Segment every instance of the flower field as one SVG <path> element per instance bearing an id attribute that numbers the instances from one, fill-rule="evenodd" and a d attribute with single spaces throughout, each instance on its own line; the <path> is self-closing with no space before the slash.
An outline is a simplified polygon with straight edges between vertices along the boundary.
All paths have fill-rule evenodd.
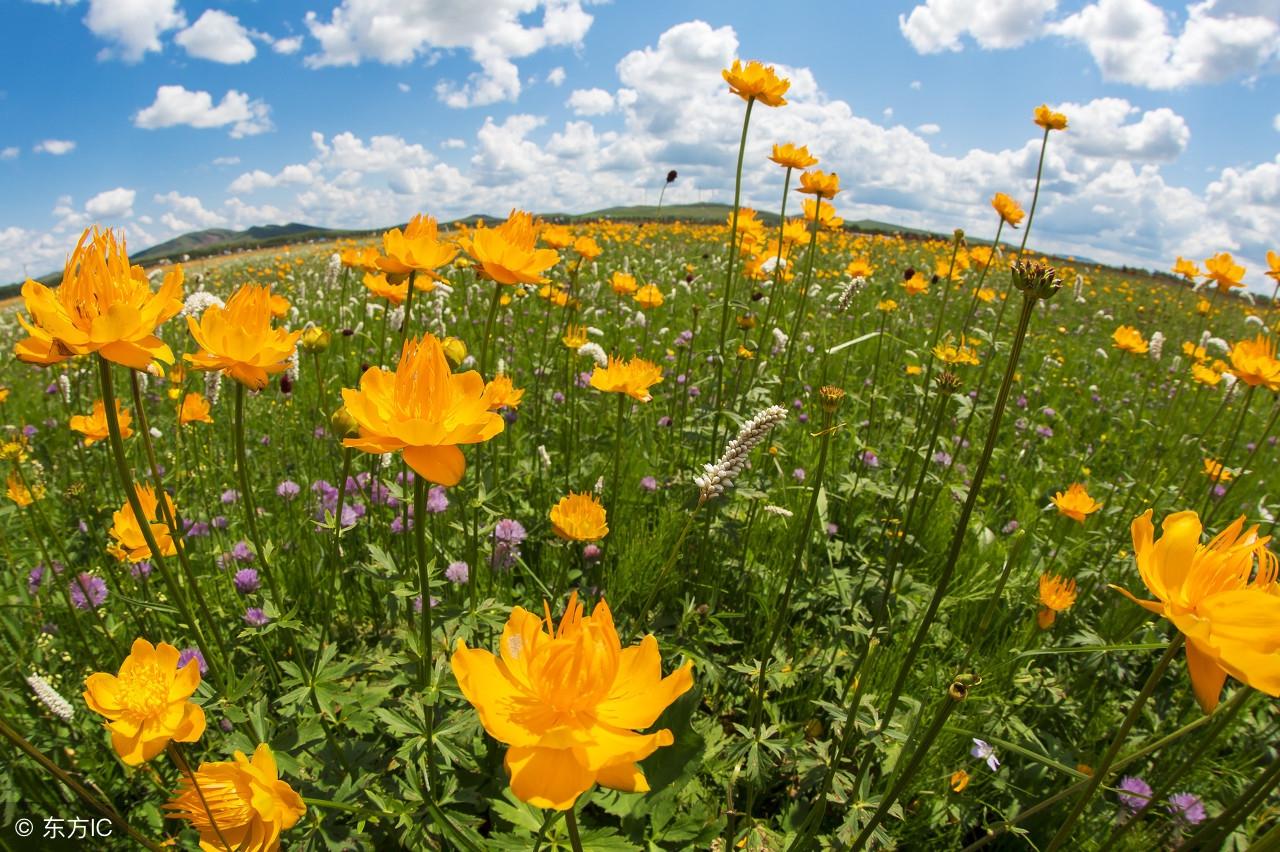
<path id="1" fill-rule="evenodd" d="M 989 231 L 939 238 L 859 233 L 842 226 L 840 176 L 821 170 L 822 140 L 778 140 L 768 162 L 738 161 L 738 171 L 784 170 L 781 216 L 734 205 L 727 221 L 547 222 L 529 213 L 445 227 L 425 214 L 371 242 L 332 243 L 142 270 L 108 221 L 85 232 L 53 286 L 27 281 L 20 303 L 0 315 L 0 457 L 7 494 L 0 509 L 0 754 L 0 831 L 22 818 L 91 818 L 104 848 L 303 849 L 1268 849 L 1279 843 L 1280 580 L 1273 550 L 1280 379 L 1274 300 L 1241 295 L 1244 271 L 1226 252 L 1152 275 L 1035 253 L 1036 199 L 992 191 Z M 742 102 L 744 149 L 753 110 L 785 109 L 788 81 L 763 64 L 733 63 L 723 97 Z M 1048 150 L 1070 129 L 1070 115 L 1029 108 Z"/>

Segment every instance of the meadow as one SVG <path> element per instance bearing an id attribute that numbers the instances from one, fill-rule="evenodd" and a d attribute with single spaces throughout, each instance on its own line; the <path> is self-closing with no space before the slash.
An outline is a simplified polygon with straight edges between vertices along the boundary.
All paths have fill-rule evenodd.
<path id="1" fill-rule="evenodd" d="M 1242 270 L 1225 252 L 1154 276 L 1033 252 L 1036 197 L 1014 199 L 994 187 L 989 231 L 932 238 L 862 234 L 841 225 L 839 176 L 820 171 L 821 140 L 779 140 L 770 162 L 738 162 L 736 171 L 785 169 L 781 219 L 734 206 L 727 222 L 546 222 L 516 210 L 504 223 L 441 228 L 425 214 L 371 242 L 309 245 L 150 270 L 129 266 L 122 234 L 87 230 L 55 286 L 26 283 L 21 303 L 0 315 L 0 457 L 7 488 L 0 514 L 0 752 L 0 833 L 33 844 L 88 827 L 100 848 L 309 849 L 1269 849 L 1279 844 L 1280 588 L 1271 544 L 1280 381 L 1274 300 L 1241 295 Z M 759 64 L 733 65 L 724 97 L 742 99 L 744 143 L 752 110 L 785 107 L 786 82 Z M 1070 116 L 1035 109 L 1045 147 L 1070 130 Z"/>

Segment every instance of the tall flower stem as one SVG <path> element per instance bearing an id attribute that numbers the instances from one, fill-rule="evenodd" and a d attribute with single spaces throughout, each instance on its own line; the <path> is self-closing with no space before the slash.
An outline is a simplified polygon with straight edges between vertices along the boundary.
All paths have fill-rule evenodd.
<path id="1" fill-rule="evenodd" d="M 418 271 L 413 269 L 409 274 L 404 314 L 400 331 L 400 348 L 403 350 L 404 345 L 408 338 L 410 325 L 411 311 L 414 299 L 415 284 Z"/>
<path id="2" fill-rule="evenodd" d="M 195 617 L 187 597 L 170 570 L 146 518 L 129 467 L 118 417 L 116 400 L 110 362 L 98 355 L 97 360 L 101 395 L 103 400 L 108 429 L 109 441 L 118 476 L 129 506 L 134 515 L 143 538 L 150 551 L 152 563 L 160 573 L 174 604 L 192 629 L 199 647 L 208 648 L 200 621 Z M 157 498 L 163 502 L 163 495 L 158 493 Z"/>
<path id="3" fill-rule="evenodd" d="M 948 717 L 967 696 L 973 676 L 961 675 L 950 684 L 944 696 L 939 702 L 929 726 L 921 736 L 909 761 L 887 794 L 882 797 L 878 807 L 851 846 L 851 850 L 863 849 L 876 829 L 901 796 L 918 771 L 931 746 L 941 733 Z"/>
<path id="4" fill-rule="evenodd" d="M 0 718 L 0 734 L 22 752 L 33 760 L 69 789 L 87 805 L 126 833 L 132 840 L 151 852 L 161 852 L 161 847 L 135 830 L 112 805 L 102 800 L 58 765 Z"/>
<path id="5" fill-rule="evenodd" d="M 914 666 L 956 570 L 969 523 L 991 461 L 1005 410 L 1037 297 L 1031 290 L 1023 292 L 1023 302 L 1004 377 L 997 396 L 986 440 L 954 532 L 942 571 L 937 580 L 934 593 L 903 659 L 889 698 L 884 708 L 880 730 L 886 730 L 895 712 L 897 701 Z"/>
<path id="6" fill-rule="evenodd" d="M 1226 470 L 1227 464 L 1243 429 L 1244 422 L 1249 411 L 1256 388 L 1256 385 L 1250 385 L 1244 396 L 1236 422 L 1229 435 L 1228 442 L 1218 461 L 1222 471 Z M 1221 482 L 1221 472 L 1219 477 L 1213 480 L 1206 491 L 1200 514 L 1204 515 L 1212 498 L 1216 485 Z"/>
<path id="7" fill-rule="evenodd" d="M 130 371 L 131 391 L 139 427 L 138 432 L 142 441 L 161 515 L 169 530 L 183 572 L 204 622 L 212 628 L 215 623 L 187 554 L 180 519 L 167 500 L 163 499 L 163 485 L 152 441 L 136 371 Z M 225 663 L 230 667 L 230 656 L 220 631 L 211 629 L 219 656 L 219 665 Z M 213 682 L 222 683 L 214 669 L 206 659 Z"/>
<path id="8" fill-rule="evenodd" d="M 1207 822 L 1177 847 L 1176 852 L 1192 852 L 1196 850 L 1220 848 L 1223 840 L 1259 805 L 1267 798 L 1280 781 L 1280 761 L 1275 761 L 1236 798 L 1232 804 L 1216 817 Z M 1260 842 L 1248 847 L 1254 850 L 1271 850 L 1276 846 Z"/>
<path id="9" fill-rule="evenodd" d="M 607 501 L 606 516 L 616 534 L 621 529 L 618 519 L 617 510 L 621 490 L 620 473 L 622 450 L 622 438 L 626 403 L 629 398 L 625 393 L 618 393 L 617 407 L 615 425 L 616 423 L 610 477 L 606 486 L 606 495 Z"/>
<path id="10" fill-rule="evenodd" d="M 1260 449 L 1266 442 L 1270 436 L 1280 416 L 1280 401 L 1273 402 L 1273 410 L 1261 436 L 1255 443 L 1241 466 L 1241 474 L 1250 469 L 1254 459 Z M 1205 524 L 1207 528 L 1211 521 L 1216 515 L 1219 508 L 1225 504 L 1235 485 L 1242 477 L 1238 475 L 1226 484 L 1225 491 L 1221 499 L 1209 512 L 1206 517 Z"/>
<path id="11" fill-rule="evenodd" d="M 480 366 L 482 377 L 491 379 L 489 355 L 490 351 L 491 336 L 500 304 L 503 284 L 495 281 L 493 294 L 491 298 L 482 340 Z"/>
<path id="12" fill-rule="evenodd" d="M 996 233 L 991 248 L 991 253 L 983 266 L 978 279 L 974 287 L 974 292 L 960 332 L 962 336 L 967 334 L 968 330 L 976 311 L 982 286 L 994 260 L 1000 244 L 1003 228 L 1005 222 L 1004 218 L 1000 217 Z"/>
<path id="13" fill-rule="evenodd" d="M 573 852 L 583 852 L 582 842 L 580 837 L 574 808 L 572 807 L 565 811 L 565 820 L 571 846 Z"/>
<path id="14" fill-rule="evenodd" d="M 434 669 L 434 655 L 432 651 L 433 618 L 430 593 L 431 589 L 430 567 L 428 562 L 426 541 L 427 495 L 427 482 L 425 477 L 418 475 L 414 477 L 414 533 L 418 571 L 419 588 L 422 599 L 422 610 L 420 622 L 422 659 L 418 675 L 419 689 L 426 690 L 430 684 Z M 433 728 L 434 724 L 434 704 L 429 702 L 426 711 L 426 761 L 428 779 L 432 777 L 434 770 Z"/>
<path id="15" fill-rule="evenodd" d="M 235 394 L 233 440 L 241 502 L 244 508 L 247 526 L 257 555 L 263 568 L 262 573 L 266 579 L 274 602 L 283 612 L 286 602 L 277 584 L 273 568 L 269 563 L 258 527 L 256 505 L 250 485 L 245 442 L 245 428 L 244 407 L 245 385 L 237 381 L 235 385 Z"/>
<path id="16" fill-rule="evenodd" d="M 810 496 L 804 517 L 797 529 L 795 552 L 782 594 L 774 613 L 766 644 L 760 658 L 756 687 L 753 695 L 748 718 L 753 730 L 753 742 L 759 742 L 763 719 L 763 702 L 767 679 L 767 670 L 778 642 L 790 618 L 790 604 L 796 581 L 799 576 L 808 550 L 813 529 L 813 523 L 829 452 L 831 436 L 837 427 L 832 426 L 834 406 L 823 405 L 823 429 L 816 435 L 820 441 L 819 456 L 812 480 Z M 754 778 L 748 789 L 747 816 L 749 821 L 756 794 Z"/>
<path id="17" fill-rule="evenodd" d="M 1025 250 L 1036 211 L 1041 184 L 1044 160 L 1050 129 L 1045 128 L 1039 155 L 1032 202 L 1028 211 L 1027 220 L 1018 252 L 1018 257 L 1021 258 Z"/>
<path id="18" fill-rule="evenodd" d="M 1080 817 L 1098 788 L 1106 778 L 1129 732 L 1137 720 L 1143 708 L 1171 663 L 1184 644 L 1184 635 L 1179 633 L 1170 642 L 1165 652 L 1158 662 L 1117 730 L 1111 743 L 1067 817 L 1060 825 L 1045 852 L 1054 852 L 1066 842 Z"/>
<path id="19" fill-rule="evenodd" d="M 750 97 L 747 101 L 742 128 L 736 168 L 734 202 L 730 225 L 728 261 L 726 271 L 720 324 L 718 334 L 716 365 L 716 392 L 713 402 L 714 408 L 710 455 L 713 461 L 720 453 L 719 437 L 724 379 L 725 343 L 731 304 L 733 282 L 736 265 L 737 241 L 737 226 L 739 217 L 743 166 L 749 124 L 755 97 Z"/>
<path id="20" fill-rule="evenodd" d="M 822 198 L 815 198 L 814 212 L 804 278 L 802 282 L 798 304 L 793 315 L 778 391 L 779 399 L 783 398 L 789 377 L 796 340 L 804 314 L 810 288 L 812 284 L 812 275 L 816 257 Z"/>
<path id="21" fill-rule="evenodd" d="M 785 232 L 787 200 L 793 168 L 788 166 L 785 170 L 784 184 L 779 217 L 778 238 L 778 251 L 776 256 L 772 282 L 769 292 L 765 315 L 761 323 L 759 337 L 757 344 L 757 358 L 753 360 L 750 377 L 746 387 L 747 393 L 754 385 L 765 342 L 769 334 L 775 308 L 782 300 L 781 293 L 783 262 L 785 252 L 783 236 Z"/>

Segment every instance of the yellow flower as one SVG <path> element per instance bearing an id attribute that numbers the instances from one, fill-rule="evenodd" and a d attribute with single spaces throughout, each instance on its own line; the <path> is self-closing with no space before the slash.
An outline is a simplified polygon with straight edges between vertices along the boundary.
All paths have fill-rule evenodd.
<path id="1" fill-rule="evenodd" d="M 877 309 L 885 313 L 890 313 L 897 310 L 898 306 L 897 302 L 891 299 L 887 299 L 881 300 L 877 303 Z"/>
<path id="2" fill-rule="evenodd" d="M 735 59 L 731 67 L 722 71 L 722 77 L 729 85 L 731 92 L 748 101 L 755 100 L 769 107 L 777 107 L 786 105 L 785 94 L 790 84 L 789 79 L 778 77 L 773 66 L 765 66 L 757 61 L 750 61 L 744 67 L 739 59 Z"/>
<path id="3" fill-rule="evenodd" d="M 189 330 L 200 348 L 195 355 L 188 354 L 183 357 L 197 370 L 219 370 L 252 389 L 260 390 L 266 386 L 269 375 L 284 371 L 302 332 L 290 332 L 272 327 L 272 317 L 269 308 L 270 290 L 267 286 L 245 285 L 234 293 L 224 307 L 214 305 L 207 308 L 198 320 L 191 316 L 187 317 Z"/>
<path id="4" fill-rule="evenodd" d="M 656 285 L 648 284 L 638 289 L 634 296 L 634 299 L 641 309 L 646 310 L 661 306 L 664 302 L 664 298 L 662 293 Z"/>
<path id="5" fill-rule="evenodd" d="M 814 195 L 823 199 L 830 199 L 840 191 L 838 174 L 833 172 L 829 174 L 819 170 L 803 172 L 800 177 L 800 186 L 798 190 L 800 193 Z"/>
<path id="6" fill-rule="evenodd" d="M 546 225 L 543 230 L 540 237 L 545 244 L 554 249 L 566 249 L 573 245 L 574 239 L 570 231 L 567 227 L 560 225 Z"/>
<path id="7" fill-rule="evenodd" d="M 1268 270 L 1263 274 L 1280 283 L 1280 253 L 1268 250 L 1266 257 L 1268 265 Z"/>
<path id="8" fill-rule="evenodd" d="M 195 772 L 195 783 L 185 774 L 180 777 L 178 792 L 164 807 L 175 818 L 186 820 L 200 834 L 200 848 L 206 852 L 226 852 L 227 848 L 249 852 L 274 852 L 280 848 L 282 832 L 293 827 L 305 812 L 305 803 L 287 782 L 280 780 L 275 759 L 268 745 L 260 743 L 250 759 L 237 749 L 233 761 L 203 762 Z"/>
<path id="9" fill-rule="evenodd" d="M 540 249 L 536 247 L 539 231 L 530 213 L 513 210 L 503 224 L 493 228 L 483 227 L 476 230 L 463 245 L 479 265 L 478 271 L 485 277 L 503 284 L 541 284 L 549 280 L 542 274 L 560 260 L 558 252 L 553 249 Z"/>
<path id="10" fill-rule="evenodd" d="M 602 254 L 602 249 L 592 237 L 588 236 L 582 236 L 575 239 L 573 247 L 574 251 L 580 255 L 585 260 L 594 260 Z"/>
<path id="11" fill-rule="evenodd" d="M 1204 347 L 1195 344 L 1189 341 L 1185 341 L 1181 347 L 1183 354 L 1193 359 L 1197 362 L 1202 362 L 1208 359 L 1207 352 Z"/>
<path id="12" fill-rule="evenodd" d="M 638 286 L 634 276 L 620 271 L 615 271 L 611 277 L 611 288 L 618 296 L 627 296 L 636 292 Z"/>
<path id="13" fill-rule="evenodd" d="M 1172 270 L 1173 274 L 1182 276 L 1189 281 L 1193 281 L 1201 275 L 1201 274 L 1195 262 L 1190 260 L 1185 259 L 1180 256 L 1176 258 L 1176 262 Z"/>
<path id="14" fill-rule="evenodd" d="M 1209 458 L 1203 458 L 1203 473 L 1215 482 L 1230 482 L 1234 477 L 1234 473 L 1219 462 Z"/>
<path id="15" fill-rule="evenodd" d="M 1202 364 L 1197 363 L 1192 365 L 1191 369 L 1193 377 L 1196 381 L 1209 386 L 1215 386 L 1220 383 L 1222 378 L 1220 373 Z"/>
<path id="16" fill-rule="evenodd" d="M 794 169 L 809 169 L 820 161 L 811 155 L 806 146 L 797 146 L 791 143 L 779 145 L 775 143 L 772 147 L 772 154 L 768 159 L 783 167 Z"/>
<path id="17" fill-rule="evenodd" d="M 641 402 L 651 401 L 650 387 L 662 381 L 662 369 L 657 365 L 639 357 L 624 361 L 610 355 L 607 367 L 595 366 L 590 379 L 590 387 L 607 392 L 624 393 Z"/>
<path id="18" fill-rule="evenodd" d="M 874 269 L 866 258 L 855 258 L 845 267 L 845 275 L 851 278 L 869 278 Z"/>
<path id="19" fill-rule="evenodd" d="M 459 445 L 486 442 L 505 428 L 503 418 L 490 411 L 484 396 L 484 382 L 476 370 L 452 375 L 441 343 L 431 335 L 405 342 L 396 371 L 390 372 L 373 366 L 361 376 L 359 390 L 342 389 L 344 406 L 360 427 L 360 437 L 345 438 L 344 445 L 377 455 L 403 449 L 405 462 L 419 475 L 434 483 L 450 487 L 460 482 L 467 463 Z"/>
<path id="20" fill-rule="evenodd" d="M 1126 325 L 1120 325 L 1113 333 L 1113 348 L 1136 354 L 1146 354 L 1149 350 L 1149 345 L 1136 328 Z"/>
<path id="21" fill-rule="evenodd" d="M 83 444 L 88 447 L 98 441 L 105 440 L 110 436 L 103 400 L 95 400 L 91 415 L 74 415 L 70 418 L 69 425 L 71 429 L 84 435 Z M 121 438 L 127 438 L 133 435 L 130 413 L 121 407 L 120 400 L 115 400 L 116 413 L 121 432 Z"/>
<path id="22" fill-rule="evenodd" d="M 459 338 L 450 336 L 441 341 L 441 347 L 450 364 L 455 367 L 460 366 L 467 357 L 468 353 L 466 344 Z"/>
<path id="23" fill-rule="evenodd" d="M 113 524 L 109 531 L 112 543 L 107 546 L 107 551 L 119 561 L 139 562 L 150 558 L 154 555 L 146 541 L 137 517 L 127 500 L 123 506 L 113 514 Z M 146 521 L 163 556 L 172 556 L 176 554 L 176 547 L 167 524 L 162 522 L 155 522 L 158 518 L 157 511 L 159 504 L 154 492 L 149 486 L 137 485 L 137 495 Z M 167 493 L 161 492 L 170 516 L 176 516 L 173 501 Z"/>
<path id="24" fill-rule="evenodd" d="M 1052 130 L 1065 130 L 1068 125 L 1068 119 L 1064 114 L 1053 111 L 1047 105 L 1043 104 L 1036 108 L 1034 114 L 1034 123 L 1047 131 Z"/>
<path id="25" fill-rule="evenodd" d="M 562 539 L 572 541 L 596 541 L 605 537 L 609 531 L 605 509 L 590 493 L 570 493 L 551 508 L 549 515 L 553 530 L 556 536 Z"/>
<path id="26" fill-rule="evenodd" d="M 805 221 L 811 223 L 816 215 L 821 228 L 835 229 L 839 228 L 844 224 L 844 220 L 836 215 L 835 208 L 821 199 L 804 199 L 803 204 Z"/>
<path id="27" fill-rule="evenodd" d="M 1072 483 L 1065 492 L 1057 492 L 1051 500 L 1061 514 L 1081 524 L 1085 522 L 1087 516 L 1098 511 L 1103 506 L 1089 495 L 1084 485 L 1080 483 Z"/>
<path id="28" fill-rule="evenodd" d="M 459 252 L 457 246 L 438 239 L 438 224 L 434 218 L 418 214 L 412 218 L 402 233 L 398 227 L 383 233 L 383 250 L 386 256 L 377 258 L 377 267 L 384 272 L 396 275 L 407 275 L 415 272 L 426 274 L 417 276 L 422 279 L 422 288 L 426 290 L 431 278 L 438 277 L 434 270 L 451 262 Z"/>
<path id="29" fill-rule="evenodd" d="M 183 399 L 179 413 L 179 424 L 184 425 L 196 422 L 201 422 L 210 424 L 214 422 L 210 414 L 210 403 L 204 396 L 195 392 L 189 392 Z"/>
<path id="30" fill-rule="evenodd" d="M 6 481 L 6 496 L 19 507 L 26 507 L 45 496 L 45 487 L 38 483 L 32 488 L 28 488 L 16 471 L 11 471 L 8 475 Z"/>
<path id="31" fill-rule="evenodd" d="M 1206 545 L 1201 543 L 1202 524 L 1194 511 L 1177 512 L 1163 519 L 1161 540 L 1154 541 L 1151 509 L 1133 521 L 1132 536 L 1138 571 L 1145 585 L 1158 600 L 1140 600 L 1124 589 L 1112 586 L 1146 609 L 1169 619 L 1185 636 L 1188 669 L 1197 700 L 1206 714 L 1216 708 L 1227 674 L 1272 696 L 1280 696 L 1280 597 L 1276 584 L 1277 558 L 1265 547 L 1271 538 L 1258 536 L 1256 526 L 1245 532 L 1243 515 Z"/>
<path id="32" fill-rule="evenodd" d="M 1004 222 L 1016 229 L 1025 215 L 1018 202 L 1008 195 L 1002 192 L 997 192 L 990 201 L 993 208 Z"/>
<path id="33" fill-rule="evenodd" d="M 952 773 L 949 784 L 954 793 L 961 793 L 966 789 L 970 782 L 970 775 L 964 769 L 960 769 Z"/>
<path id="34" fill-rule="evenodd" d="M 562 337 L 562 342 L 564 346 L 575 351 L 589 341 L 586 325 L 567 325 L 565 333 Z"/>
<path id="35" fill-rule="evenodd" d="M 629 792 L 645 792 L 650 788 L 638 762 L 675 739 L 667 728 L 646 735 L 634 732 L 651 727 L 665 709 L 692 686 L 692 662 L 687 662 L 665 678 L 661 674 L 661 659 L 656 639 L 649 634 L 639 644 L 622 649 L 607 602 L 601 601 L 590 616 L 573 594 L 557 628 L 544 602 L 545 621 L 520 607 L 513 608 L 501 638 L 499 656 L 482 649 L 470 649 L 460 639 L 450 662 L 461 692 L 474 707 L 486 732 L 509 747 L 504 761 L 515 797 L 536 807 L 566 810 L 595 784 Z"/>
<path id="36" fill-rule="evenodd" d="M 399 284 L 391 283 L 387 275 L 370 272 L 366 272 L 363 277 L 363 282 L 366 288 L 374 295 L 386 299 L 394 305 L 400 305 L 406 300 L 408 289 L 408 279 L 403 277 Z"/>
<path id="37" fill-rule="evenodd" d="M 751 360 L 755 357 L 753 352 L 743 345 L 739 345 L 737 351 L 737 355 L 740 359 L 747 360 Z"/>
<path id="38" fill-rule="evenodd" d="M 182 266 L 176 266 L 166 274 L 160 288 L 153 293 L 141 266 L 130 266 L 124 240 L 94 228 L 89 243 L 90 229 L 85 231 L 65 266 L 61 285 L 55 290 L 28 279 L 21 291 L 30 322 L 19 313 L 18 319 L 29 336 L 15 344 L 15 355 L 22 361 L 43 365 L 55 364 L 77 355 L 99 353 L 103 358 L 136 369 L 145 369 L 155 360 L 172 363 L 174 357 L 169 347 L 155 335 L 156 328 L 182 310 Z"/>
<path id="39" fill-rule="evenodd" d="M 0 403 L 4 403 L 8 398 L 10 394 L 11 389 L 7 387 L 0 386 Z"/>
<path id="40" fill-rule="evenodd" d="M 1048 629 L 1055 621 L 1057 613 L 1067 610 L 1075 603 L 1077 594 L 1075 581 L 1043 573 L 1039 579 L 1039 598 L 1041 606 L 1037 614 L 1037 623 L 1041 630 Z"/>
<path id="41" fill-rule="evenodd" d="M 1196 310 L 1199 315 L 1206 316 L 1211 312 L 1212 306 L 1209 300 L 1201 298 L 1197 303 Z"/>
<path id="42" fill-rule="evenodd" d="M 272 317 L 278 319 L 286 316 L 291 306 L 289 301 L 282 296 L 275 294 L 271 294 L 268 301 L 268 307 Z"/>
<path id="43" fill-rule="evenodd" d="M 317 325 L 308 325 L 303 330 L 299 342 L 301 348 L 309 352 L 323 352 L 331 345 L 332 337 L 330 332 Z"/>
<path id="44" fill-rule="evenodd" d="M 1216 284 L 1220 291 L 1228 292 L 1233 288 L 1244 286 L 1242 282 L 1245 271 L 1244 267 L 1235 264 L 1230 253 L 1222 252 L 1204 261 L 1206 270 L 1205 275 L 1206 279 Z"/>
<path id="45" fill-rule="evenodd" d="M 516 389 L 508 376 L 500 374 L 486 384 L 483 393 L 483 398 L 490 411 L 496 411 L 502 408 L 518 408 L 525 392 L 524 389 Z"/>
<path id="46" fill-rule="evenodd" d="M 908 376 L 915 376 L 920 375 L 923 371 L 920 365 L 910 364 L 905 366 L 905 371 Z"/>
<path id="47" fill-rule="evenodd" d="M 1276 346 L 1275 341 L 1260 333 L 1255 339 L 1236 341 L 1231 350 L 1231 373 L 1250 386 L 1262 386 L 1272 391 L 1280 390 L 1280 361 L 1276 357 Z"/>
<path id="48" fill-rule="evenodd" d="M 372 246 L 345 248 L 339 255 L 341 263 L 346 267 L 360 270 L 366 273 L 376 271 L 380 255 L 376 247 Z"/>
<path id="49" fill-rule="evenodd" d="M 927 294 L 929 291 L 930 282 L 921 272 L 915 271 L 913 275 L 904 281 L 903 285 L 906 291 L 910 295 L 918 295 Z"/>
<path id="50" fill-rule="evenodd" d="M 945 363 L 950 364 L 964 364 L 976 366 L 980 364 L 975 349 L 967 346 L 963 334 L 958 345 L 952 342 L 949 337 L 937 345 L 932 351 L 935 356 Z"/>
<path id="51" fill-rule="evenodd" d="M 983 287 L 976 292 L 976 296 L 981 302 L 988 303 L 993 302 L 997 295 L 995 290 Z"/>
<path id="52" fill-rule="evenodd" d="M 179 651 L 173 646 L 163 642 L 156 646 L 141 638 L 136 638 L 117 675 L 101 672 L 91 674 L 85 681 L 84 699 L 90 709 L 106 718 L 114 750 L 127 765 L 137 766 L 160 753 L 170 741 L 193 742 L 198 741 L 206 728 L 203 708 L 189 700 L 201 681 L 198 660 L 192 659 L 179 669 Z"/>

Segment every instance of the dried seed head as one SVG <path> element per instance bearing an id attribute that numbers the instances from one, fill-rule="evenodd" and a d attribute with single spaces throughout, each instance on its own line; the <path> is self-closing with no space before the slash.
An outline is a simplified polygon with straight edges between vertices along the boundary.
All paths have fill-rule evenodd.
<path id="1" fill-rule="evenodd" d="M 937 375 L 936 384 L 939 391 L 946 395 L 952 395 L 956 393 L 960 390 L 962 382 L 959 376 L 953 372 L 946 370 Z"/>
<path id="2" fill-rule="evenodd" d="M 824 411 L 829 415 L 833 415 L 846 395 L 843 389 L 833 386 L 827 385 L 820 388 L 818 393 Z"/>
<path id="3" fill-rule="evenodd" d="M 1019 260 L 1014 262 L 1011 267 L 1012 280 L 1015 287 L 1025 293 L 1029 293 L 1036 299 L 1047 299 L 1054 296 L 1062 286 L 1062 281 L 1053 267 L 1035 262 L 1031 262 Z"/>

